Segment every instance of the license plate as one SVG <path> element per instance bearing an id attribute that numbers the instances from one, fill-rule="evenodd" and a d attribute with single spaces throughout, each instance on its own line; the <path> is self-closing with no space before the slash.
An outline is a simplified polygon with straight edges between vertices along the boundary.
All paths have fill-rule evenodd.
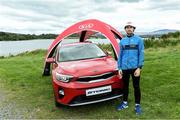
<path id="1" fill-rule="evenodd" d="M 98 95 L 99 94 L 107 93 L 112 91 L 112 87 L 110 85 L 108 86 L 100 87 L 91 89 L 87 89 L 86 92 L 86 96 Z"/>

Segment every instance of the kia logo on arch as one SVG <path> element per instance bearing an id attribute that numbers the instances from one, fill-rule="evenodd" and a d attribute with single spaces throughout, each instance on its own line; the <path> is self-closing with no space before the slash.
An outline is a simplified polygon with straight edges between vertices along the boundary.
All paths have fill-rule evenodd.
<path id="1" fill-rule="evenodd" d="M 90 24 L 84 24 L 79 26 L 79 29 L 86 29 L 91 28 L 95 25 L 92 23 L 88 23 Z"/>

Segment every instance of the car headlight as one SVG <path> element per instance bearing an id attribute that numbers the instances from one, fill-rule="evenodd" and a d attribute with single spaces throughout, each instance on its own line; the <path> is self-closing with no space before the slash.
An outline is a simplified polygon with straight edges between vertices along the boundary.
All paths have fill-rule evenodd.
<path id="1" fill-rule="evenodd" d="M 56 72 L 56 79 L 63 82 L 68 82 L 74 77 L 69 75 L 60 74 Z"/>

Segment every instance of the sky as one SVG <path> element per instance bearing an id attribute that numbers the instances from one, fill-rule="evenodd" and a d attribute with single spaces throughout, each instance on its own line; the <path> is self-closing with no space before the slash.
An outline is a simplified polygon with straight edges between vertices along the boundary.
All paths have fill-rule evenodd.
<path id="1" fill-rule="evenodd" d="M 123 30 L 125 23 L 130 21 L 133 22 L 136 27 L 136 32 L 149 32 L 161 29 L 175 29 L 180 30 L 180 0 L 0 0 L 0 31 L 30 34 L 55 33 L 56 34 L 60 33 L 68 27 L 80 21 L 88 19 L 96 19 L 100 20 L 109 24 L 120 31 L 124 31 Z"/>

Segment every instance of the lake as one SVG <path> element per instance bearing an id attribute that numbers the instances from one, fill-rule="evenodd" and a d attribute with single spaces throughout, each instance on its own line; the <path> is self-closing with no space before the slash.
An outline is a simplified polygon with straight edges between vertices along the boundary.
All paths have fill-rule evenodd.
<path id="1" fill-rule="evenodd" d="M 36 50 L 37 49 L 48 49 L 48 48 L 53 41 L 55 39 L 35 39 L 37 40 L 32 40 L 16 41 L 0 41 L 0 56 L 3 56 L 16 55 L 23 52 Z M 94 43 L 104 44 L 108 44 L 110 43 L 109 40 L 105 39 L 88 39 Z M 62 41 L 66 43 L 72 42 L 75 42 L 79 40 L 76 39 L 66 39 Z"/>

